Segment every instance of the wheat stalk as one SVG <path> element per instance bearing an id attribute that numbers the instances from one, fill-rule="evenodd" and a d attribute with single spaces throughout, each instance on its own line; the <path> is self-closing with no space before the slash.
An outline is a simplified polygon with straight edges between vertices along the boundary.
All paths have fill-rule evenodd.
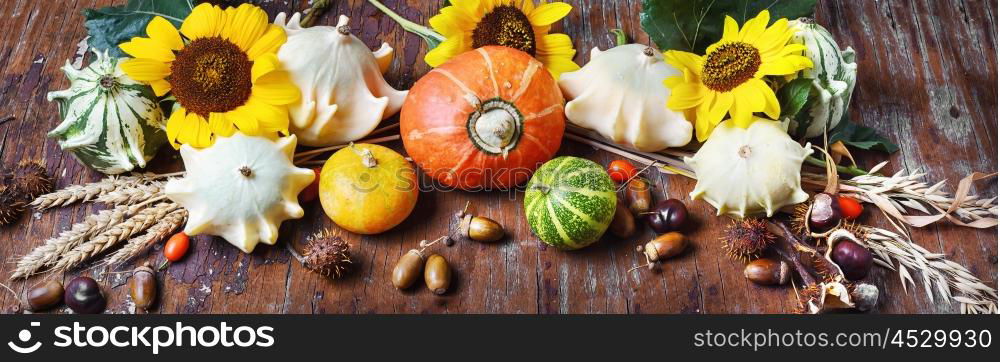
<path id="1" fill-rule="evenodd" d="M 178 208 L 178 204 L 171 202 L 163 202 L 146 208 L 124 221 L 117 224 L 105 231 L 96 235 L 89 240 L 62 254 L 58 261 L 51 267 L 50 272 L 61 272 L 77 266 L 109 249 L 120 242 L 131 238 L 148 229 L 162 219 L 168 214 Z"/>
<path id="2" fill-rule="evenodd" d="M 128 214 L 137 211 L 137 206 L 128 206 L 122 205 L 113 209 L 103 210 L 96 214 L 90 215 L 83 221 L 75 224 L 68 230 L 62 232 L 56 237 L 48 239 L 43 245 L 37 247 L 26 255 L 20 258 L 10 279 L 25 278 L 34 274 L 43 268 L 54 264 L 62 254 L 80 245 L 92 236 L 105 231 L 126 218 Z"/>
<path id="3" fill-rule="evenodd" d="M 40 196 L 31 202 L 31 206 L 37 210 L 45 210 L 50 208 L 67 206 L 77 202 L 98 201 L 114 204 L 120 197 L 105 196 L 117 192 L 149 185 L 158 179 L 178 175 L 183 173 L 160 174 L 145 173 L 125 176 L 110 176 L 99 181 L 82 185 L 72 185 L 60 190 Z M 102 195 L 105 201 L 101 201 Z"/>
<path id="4" fill-rule="evenodd" d="M 111 205 L 130 205 L 139 203 L 153 198 L 162 195 L 163 182 L 157 181 L 150 181 L 147 183 L 138 183 L 134 184 L 129 187 L 123 187 L 117 188 L 111 191 L 98 196 L 95 201 Z"/>
<path id="5" fill-rule="evenodd" d="M 918 271 L 921 276 L 923 288 L 930 301 L 934 302 L 935 291 L 950 302 L 960 302 L 960 311 L 964 314 L 997 313 L 997 295 L 996 290 L 986 285 L 962 266 L 947 259 L 944 254 L 930 252 L 914 242 L 904 232 L 898 233 L 883 229 L 866 226 L 859 227 L 866 235 L 863 241 L 876 257 L 876 264 L 898 272 L 905 291 L 907 284 L 915 286 L 911 271 Z"/>
<path id="6" fill-rule="evenodd" d="M 105 264 L 110 265 L 120 264 L 131 259 L 151 246 L 165 239 L 172 233 L 183 225 L 186 221 L 188 214 L 187 209 L 179 208 L 168 214 L 162 219 L 148 229 L 145 234 L 129 239 L 127 243 L 121 248 L 113 253 L 105 260 Z"/>

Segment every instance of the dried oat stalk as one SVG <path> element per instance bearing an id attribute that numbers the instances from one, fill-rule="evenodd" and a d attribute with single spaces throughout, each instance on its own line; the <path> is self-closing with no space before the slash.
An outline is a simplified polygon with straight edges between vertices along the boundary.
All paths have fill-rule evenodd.
<path id="1" fill-rule="evenodd" d="M 64 253 L 75 248 L 93 236 L 103 232 L 120 223 L 131 213 L 137 212 L 140 206 L 122 206 L 112 209 L 104 210 L 89 216 L 83 221 L 73 225 L 70 229 L 62 232 L 59 236 L 49 239 L 42 245 L 34 249 L 26 255 L 20 258 L 10 279 L 25 278 L 38 273 L 44 268 L 54 265 Z"/>
<path id="2" fill-rule="evenodd" d="M 916 243 L 902 230 L 898 233 L 874 227 L 861 226 L 868 237 L 862 240 L 872 252 L 878 265 L 898 272 L 904 291 L 908 284 L 915 287 L 912 272 L 920 273 L 924 290 L 930 301 L 934 302 L 935 291 L 947 301 L 960 303 L 960 311 L 964 314 L 997 313 L 997 294 L 995 290 L 970 273 L 965 267 L 947 259 L 944 254 L 930 252 Z"/>
<path id="3" fill-rule="evenodd" d="M 142 235 L 129 239 L 127 243 L 121 248 L 116 251 L 105 260 L 105 264 L 112 265 L 116 265 L 121 264 L 130 260 L 146 250 L 153 245 L 164 240 L 177 230 L 183 226 L 187 219 L 188 211 L 180 207 L 169 213 L 162 219 L 157 222 L 152 226 Z"/>
<path id="4" fill-rule="evenodd" d="M 162 219 L 171 212 L 179 208 L 178 204 L 171 202 L 163 202 L 142 210 L 127 219 L 96 235 L 85 242 L 62 254 L 58 261 L 51 268 L 52 272 L 62 272 L 80 265 L 88 260 L 97 256 L 122 241 L 127 240 L 145 231 Z"/>
<path id="5" fill-rule="evenodd" d="M 148 173 L 123 176 L 110 176 L 97 182 L 81 185 L 72 185 L 60 190 L 39 196 L 30 205 L 37 210 L 45 210 L 50 208 L 67 206 L 78 202 L 97 201 L 113 204 L 125 204 L 132 199 L 125 195 L 135 195 L 141 191 L 125 191 L 130 189 L 143 188 L 152 184 L 156 179 L 172 175 L 160 175 Z M 111 202 L 118 200 L 122 200 L 123 196 L 125 201 L 121 202 Z"/>
<path id="6" fill-rule="evenodd" d="M 900 171 L 891 176 L 883 176 L 874 174 L 888 163 L 884 162 L 872 168 L 870 175 L 859 176 L 841 182 L 840 189 L 841 194 L 875 205 L 893 218 L 913 227 L 923 227 L 944 218 L 957 225 L 978 228 L 990 228 L 998 225 L 998 216 L 997 197 L 983 198 L 969 194 L 973 181 L 994 177 L 996 174 L 973 173 L 960 181 L 954 195 L 942 190 L 947 181 L 941 181 L 932 185 L 920 180 L 927 174 L 918 170 L 908 173 Z M 822 180 L 823 176 L 812 174 L 803 174 L 803 183 L 816 184 Z"/>

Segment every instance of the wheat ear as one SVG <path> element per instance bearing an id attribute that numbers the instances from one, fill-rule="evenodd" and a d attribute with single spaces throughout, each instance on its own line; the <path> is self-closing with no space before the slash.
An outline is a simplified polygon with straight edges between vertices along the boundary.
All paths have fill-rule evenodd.
<path id="1" fill-rule="evenodd" d="M 180 205 L 170 202 L 163 202 L 146 208 L 124 221 L 93 237 L 89 240 L 64 253 L 51 269 L 50 271 L 58 273 L 77 266 L 107 250 L 122 241 L 133 237 L 143 232 L 162 219 L 169 213 L 177 209 Z"/>
<path id="2" fill-rule="evenodd" d="M 70 229 L 62 232 L 59 236 L 49 239 L 42 245 L 37 247 L 26 255 L 20 258 L 10 279 L 25 278 L 37 273 L 41 269 L 55 263 L 62 254 L 80 245 L 92 236 L 103 232 L 122 221 L 136 207 L 123 205 L 113 209 L 103 210 L 96 214 L 90 215 L 83 221 L 73 225 Z"/>
<path id="3" fill-rule="evenodd" d="M 186 209 L 178 208 L 168 214 L 162 219 L 148 229 L 145 234 L 129 239 L 127 243 L 121 248 L 116 251 L 105 260 L 105 264 L 110 265 L 120 264 L 130 260 L 153 245 L 165 239 L 169 236 L 176 230 L 183 226 L 187 219 L 188 213 Z"/>

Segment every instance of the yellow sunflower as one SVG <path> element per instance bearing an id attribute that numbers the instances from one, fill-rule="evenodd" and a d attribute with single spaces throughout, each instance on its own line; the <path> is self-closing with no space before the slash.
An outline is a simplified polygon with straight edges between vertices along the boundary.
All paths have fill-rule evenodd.
<path id="1" fill-rule="evenodd" d="M 278 132 L 288 133 L 288 105 L 298 100 L 300 96 L 299 90 L 291 81 L 288 73 L 282 70 L 276 52 L 287 39 L 283 28 L 269 23 L 267 14 L 261 9 L 249 4 L 223 9 L 207 3 L 196 6 L 183 22 L 179 32 L 170 22 L 159 16 L 153 18 L 146 27 L 148 38 L 136 37 L 119 46 L 124 52 L 134 57 L 122 63 L 123 71 L 135 80 L 149 82 L 158 97 L 171 92 L 180 107 L 173 112 L 167 122 L 167 136 L 173 146 L 178 149 L 180 143 L 199 148 L 211 146 L 215 136 L 230 137 L 237 129 L 248 135 L 273 135 Z"/>
<path id="2" fill-rule="evenodd" d="M 552 24 L 563 18 L 572 10 L 572 6 L 563 2 L 535 4 L 534 0 L 452 0 L 451 5 L 441 9 L 439 14 L 429 20 L 431 27 L 447 39 L 426 54 L 425 60 L 431 67 L 437 67 L 458 54 L 487 45 L 498 45 L 510 47 L 526 52 L 542 62 L 556 80 L 561 73 L 578 70 L 580 68 L 572 59 L 576 53 L 571 40 L 566 34 L 548 34 Z"/>
<path id="3" fill-rule="evenodd" d="M 795 31 L 788 26 L 788 19 L 780 19 L 768 28 L 770 17 L 768 10 L 764 10 L 756 17 L 748 21 L 740 28 L 732 17 L 726 16 L 722 39 L 707 48 L 704 56 L 673 50 L 665 52 L 665 60 L 682 71 L 683 75 L 666 78 L 665 84 L 672 92 L 667 104 L 670 109 L 681 111 L 694 116 L 697 139 L 705 142 L 714 127 L 722 121 L 728 113 L 738 127 L 747 128 L 752 122 L 752 113 L 763 112 L 773 120 L 780 116 L 780 105 L 773 90 L 761 79 L 765 76 L 788 75 L 813 66 L 809 58 L 801 55 L 805 45 L 788 43 Z"/>

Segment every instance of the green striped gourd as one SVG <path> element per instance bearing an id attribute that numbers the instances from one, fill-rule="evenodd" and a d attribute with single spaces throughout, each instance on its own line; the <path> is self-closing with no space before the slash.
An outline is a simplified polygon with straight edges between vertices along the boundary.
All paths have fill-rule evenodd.
<path id="1" fill-rule="evenodd" d="M 617 200 L 614 183 L 602 167 L 593 161 L 571 156 L 563 156 L 548 161 L 539 168 L 528 182 L 524 200 L 525 215 L 533 232 L 545 243 L 566 250 L 580 249 L 598 240 L 608 228 L 614 214 Z"/>
<path id="2" fill-rule="evenodd" d="M 813 95 L 803 111 L 789 121 L 789 133 L 799 138 L 810 138 L 821 136 L 825 128 L 833 130 L 846 114 L 855 85 L 857 70 L 854 51 L 851 47 L 841 50 L 829 31 L 808 18 L 803 18 L 789 23 L 796 32 L 790 42 L 804 44 L 807 48 L 804 55 L 812 60 L 814 67 L 800 72 L 797 77 L 812 79 Z"/>
<path id="3" fill-rule="evenodd" d="M 62 121 L 57 127 L 48 133 L 49 137 L 58 139 L 60 147 L 64 150 L 72 152 L 81 163 L 105 174 L 117 174 L 144 167 L 166 141 L 165 135 L 162 129 L 163 113 L 151 88 L 128 77 L 119 67 L 119 59 L 109 56 L 106 51 L 102 53 L 95 51 L 96 58 L 85 68 L 77 70 L 68 63 L 61 68 L 71 83 L 68 89 L 47 93 L 48 101 L 57 101 Z"/>

